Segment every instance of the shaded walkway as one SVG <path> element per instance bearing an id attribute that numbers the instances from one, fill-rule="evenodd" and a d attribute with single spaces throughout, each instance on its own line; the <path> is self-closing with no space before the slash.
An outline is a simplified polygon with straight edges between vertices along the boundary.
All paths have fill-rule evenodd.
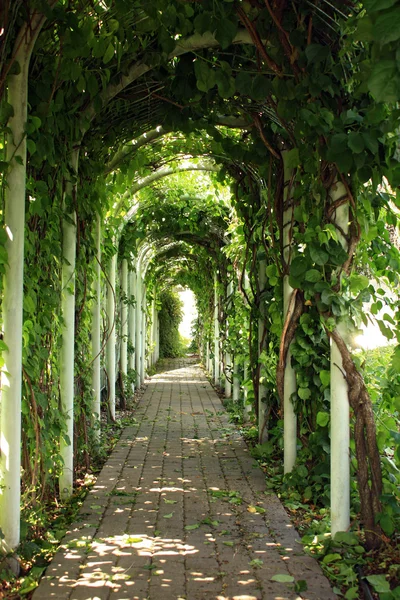
<path id="1" fill-rule="evenodd" d="M 55 556 L 34 596 L 34 600 L 96 600 L 120 599 L 143 600 L 258 600 L 307 598 L 329 600 L 335 597 L 317 563 L 303 553 L 298 537 L 277 497 L 272 494 L 265 495 L 265 476 L 253 461 L 243 440 L 229 422 L 218 397 L 198 367 L 180 361 L 150 379 L 135 414 L 137 424 L 126 428 L 82 507 L 79 520 L 63 541 L 63 546 Z M 297 595 L 293 584 L 270 580 L 275 574 L 307 581 L 308 590 Z"/>

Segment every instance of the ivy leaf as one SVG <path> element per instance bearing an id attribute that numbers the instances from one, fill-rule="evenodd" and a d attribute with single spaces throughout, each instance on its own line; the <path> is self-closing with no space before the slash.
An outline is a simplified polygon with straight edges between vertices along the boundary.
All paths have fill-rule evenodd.
<path id="1" fill-rule="evenodd" d="M 360 183 L 364 183 L 368 182 L 371 179 L 372 175 L 372 169 L 368 166 L 364 166 L 359 169 L 358 168 L 357 174 L 360 181 Z"/>
<path id="2" fill-rule="evenodd" d="M 300 161 L 299 152 L 298 148 L 294 148 L 292 149 L 286 153 L 285 158 L 285 162 L 288 169 L 293 169 L 300 165 Z"/>
<path id="3" fill-rule="evenodd" d="M 353 274 L 350 278 L 349 285 L 350 291 L 353 293 L 357 293 L 365 289 L 369 286 L 369 279 L 366 275 L 361 275 Z"/>
<path id="4" fill-rule="evenodd" d="M 6 343 L 2 340 L 0 340 L 0 353 L 4 351 L 8 351 L 8 347 Z"/>
<path id="5" fill-rule="evenodd" d="M 200 91 L 207 92 L 212 88 L 213 88 L 216 82 L 216 77 L 215 70 L 209 67 L 207 63 L 199 59 L 195 61 L 194 69 L 197 81 L 197 87 Z"/>
<path id="6" fill-rule="evenodd" d="M 256 559 L 251 560 L 249 563 L 250 566 L 257 567 L 261 567 L 263 564 L 263 560 L 259 559 L 256 558 Z"/>
<path id="7" fill-rule="evenodd" d="M 306 272 L 305 277 L 306 281 L 314 283 L 319 282 L 322 276 L 320 272 L 321 271 L 319 271 L 315 269 L 311 269 Z"/>
<path id="8" fill-rule="evenodd" d="M 358 132 L 351 132 L 348 137 L 348 146 L 353 152 L 358 153 L 356 154 L 361 153 L 364 149 L 364 140 L 362 135 Z"/>
<path id="9" fill-rule="evenodd" d="M 305 53 L 307 58 L 308 64 L 317 64 L 322 62 L 329 56 L 330 52 L 330 48 L 327 46 L 323 46 L 319 44 L 311 44 L 306 47 Z"/>
<path id="10" fill-rule="evenodd" d="M 379 146 L 377 137 L 370 131 L 368 131 L 361 134 L 364 141 L 365 146 L 370 150 L 372 154 L 376 154 Z"/>
<path id="11" fill-rule="evenodd" d="M 115 52 L 114 46 L 111 42 L 107 47 L 107 48 L 103 56 L 103 64 L 106 64 L 110 62 L 113 57 Z"/>
<path id="12" fill-rule="evenodd" d="M 392 358 L 391 367 L 391 368 L 395 370 L 396 372 L 400 372 L 400 345 L 395 348 Z"/>
<path id="13" fill-rule="evenodd" d="M 9 103 L 5 101 L 1 104 L 0 111 L 0 123 L 4 125 L 5 125 L 10 118 L 14 115 L 14 110 L 13 106 Z"/>
<path id="14" fill-rule="evenodd" d="M 87 83 L 88 90 L 91 96 L 92 97 L 96 96 L 99 90 L 99 87 L 98 82 L 96 76 L 92 73 L 91 73 L 88 78 Z"/>
<path id="15" fill-rule="evenodd" d="M 380 575 L 374 575 L 366 576 L 367 581 L 373 586 L 375 591 L 379 593 L 383 593 L 391 591 L 390 590 L 390 585 L 386 578 L 386 575 L 382 574 Z"/>
<path id="16" fill-rule="evenodd" d="M 398 40 L 400 37 L 400 12 L 397 6 L 393 8 L 394 9 L 384 12 L 377 17 L 373 31 L 374 39 L 383 45 Z"/>
<path id="17" fill-rule="evenodd" d="M 81 74 L 76 84 L 76 87 L 79 93 L 83 93 L 85 91 L 86 83 L 85 77 Z"/>
<path id="18" fill-rule="evenodd" d="M 311 396 L 311 391 L 309 388 L 299 387 L 298 392 L 297 392 L 299 397 L 303 400 L 308 400 Z"/>
<path id="19" fill-rule="evenodd" d="M 172 518 L 172 517 L 174 513 L 172 511 L 171 513 L 164 515 L 163 514 L 163 518 L 168 519 Z"/>
<path id="20" fill-rule="evenodd" d="M 198 529 L 200 526 L 200 524 L 198 523 L 194 524 L 185 526 L 185 530 L 190 531 Z"/>
<path id="21" fill-rule="evenodd" d="M 325 265 L 329 259 L 329 255 L 325 250 L 320 247 L 316 246 L 310 246 L 310 255 L 313 262 L 321 266 Z"/>
<path id="22" fill-rule="evenodd" d="M 215 23 L 213 14 L 209 12 L 203 12 L 197 16 L 194 20 L 194 27 L 197 33 L 203 34 L 208 31 L 213 31 L 215 28 L 214 23 Z"/>
<path id="23" fill-rule="evenodd" d="M 321 370 L 319 374 L 322 383 L 325 387 L 329 386 L 330 382 L 330 371 L 325 370 Z"/>
<path id="24" fill-rule="evenodd" d="M 376 101 L 381 102 L 393 103 L 398 100 L 400 93 L 400 79 L 397 73 L 397 66 L 395 60 L 382 60 L 375 63 L 368 81 L 368 89 Z"/>
<path id="25" fill-rule="evenodd" d="M 307 260 L 304 256 L 296 256 L 292 261 L 290 267 L 290 273 L 293 277 L 298 278 L 302 278 L 302 277 L 307 270 L 309 265 L 309 264 Z"/>
<path id="26" fill-rule="evenodd" d="M 219 95 L 223 98 L 228 98 L 232 96 L 235 92 L 235 81 L 231 74 L 231 68 L 227 62 L 223 61 L 221 63 L 221 69 L 217 71 L 216 76 L 216 81 L 218 89 Z"/>
<path id="27" fill-rule="evenodd" d="M 272 86 L 270 80 L 266 76 L 258 74 L 253 80 L 250 93 L 251 97 L 255 100 L 264 100 L 270 95 L 272 90 Z"/>
<path id="28" fill-rule="evenodd" d="M 231 21 L 228 20 L 218 21 L 218 25 L 216 30 L 215 37 L 220 44 L 222 49 L 228 48 L 231 44 L 237 32 L 237 25 Z"/>
<path id="29" fill-rule="evenodd" d="M 352 153 L 349 151 L 345 151 L 340 154 L 340 155 L 336 157 L 335 161 L 340 171 L 344 173 L 348 173 L 351 169 L 353 165 L 353 160 Z"/>
<path id="30" fill-rule="evenodd" d="M 366 8 L 368 13 L 372 13 L 377 11 L 379 10 L 383 10 L 387 8 L 389 8 L 395 4 L 396 4 L 397 0 L 364 0 L 363 3 L 364 7 Z"/>
<path id="31" fill-rule="evenodd" d="M 359 539 L 358 541 L 357 535 L 351 532 L 337 532 L 333 538 L 335 542 L 345 544 L 343 545 L 357 546 L 359 543 Z"/>
<path id="32" fill-rule="evenodd" d="M 380 524 L 384 532 L 387 536 L 391 536 L 394 533 L 395 529 L 395 525 L 392 518 L 387 514 L 384 514 L 379 520 L 379 524 Z"/>
<path id="33" fill-rule="evenodd" d="M 236 77 L 235 80 L 236 91 L 242 95 L 249 95 L 251 92 L 253 82 L 250 74 L 244 71 L 240 71 Z"/>
<path id="34" fill-rule="evenodd" d="M 294 577 L 290 575 L 286 574 L 276 574 L 271 577 L 271 581 L 275 581 L 281 583 L 290 583 L 294 582 Z"/>
<path id="35" fill-rule="evenodd" d="M 330 416 L 328 412 L 325 412 L 321 411 L 317 413 L 316 423 L 321 427 L 324 427 L 328 425 L 330 418 Z"/>

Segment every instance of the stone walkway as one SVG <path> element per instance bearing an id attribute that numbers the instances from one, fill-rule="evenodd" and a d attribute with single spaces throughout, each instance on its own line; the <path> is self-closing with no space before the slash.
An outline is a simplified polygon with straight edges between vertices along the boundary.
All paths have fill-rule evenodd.
<path id="1" fill-rule="evenodd" d="M 137 424 L 127 427 L 82 506 L 79 519 L 71 528 L 33 596 L 33 600 L 180 600 L 280 600 L 291 599 L 329 600 L 336 598 L 316 561 L 304 554 L 297 535 L 277 497 L 265 491 L 265 476 L 252 459 L 243 440 L 230 424 L 219 399 L 198 366 L 180 361 L 150 379 L 135 413 Z M 293 581 L 306 581 L 307 591 L 296 593 Z"/>

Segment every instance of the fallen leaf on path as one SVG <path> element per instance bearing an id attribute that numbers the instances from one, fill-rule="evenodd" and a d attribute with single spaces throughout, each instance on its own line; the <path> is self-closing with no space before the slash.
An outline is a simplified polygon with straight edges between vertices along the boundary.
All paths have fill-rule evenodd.
<path id="1" fill-rule="evenodd" d="M 255 567 L 259 567 L 263 565 L 263 561 L 260 559 L 254 559 L 248 563 L 250 564 L 248 565 Z"/>
<path id="2" fill-rule="evenodd" d="M 294 581 L 294 577 L 290 575 L 284 574 L 276 574 L 271 577 L 271 581 L 274 581 L 282 583 L 291 583 Z"/>

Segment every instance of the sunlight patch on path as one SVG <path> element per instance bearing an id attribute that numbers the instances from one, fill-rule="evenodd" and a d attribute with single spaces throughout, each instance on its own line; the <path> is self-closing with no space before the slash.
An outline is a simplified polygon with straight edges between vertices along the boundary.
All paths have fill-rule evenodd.
<path id="1" fill-rule="evenodd" d="M 265 476 L 251 457 L 242 438 L 230 423 L 219 399 L 198 366 L 181 360 L 165 365 L 164 372 L 151 378 L 135 412 L 136 424 L 125 429 L 117 445 L 83 504 L 78 521 L 67 535 L 34 595 L 33 600 L 319 600 L 333 600 L 335 596 L 315 560 L 304 554 L 299 538 L 277 497 L 265 492 Z M 294 590 L 294 581 L 307 581 L 307 591 L 298 595 Z M 283 576 L 284 582 L 271 579 L 276 575 Z"/>

